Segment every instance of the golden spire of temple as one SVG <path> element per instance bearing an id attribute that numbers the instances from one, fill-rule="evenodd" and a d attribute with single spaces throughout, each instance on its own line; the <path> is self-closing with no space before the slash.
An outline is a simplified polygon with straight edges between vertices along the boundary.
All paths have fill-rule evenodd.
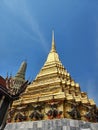
<path id="1" fill-rule="evenodd" d="M 51 63 L 50 64 L 53 62 L 54 64 L 54 62 L 57 63 L 57 61 L 60 65 L 61 63 L 61 62 L 59 58 L 59 56 L 56 50 L 55 41 L 54 35 L 54 31 L 52 31 L 52 38 L 51 49 L 49 53 L 46 61 L 44 65 Z"/>
<path id="2" fill-rule="evenodd" d="M 52 43 L 51 52 L 56 52 L 55 42 L 54 35 L 54 29 L 52 32 Z"/>

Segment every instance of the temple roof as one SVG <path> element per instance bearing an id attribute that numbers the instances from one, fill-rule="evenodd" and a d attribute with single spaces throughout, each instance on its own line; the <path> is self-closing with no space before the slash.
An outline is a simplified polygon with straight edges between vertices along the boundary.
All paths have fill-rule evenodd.
<path id="1" fill-rule="evenodd" d="M 0 85 L 3 85 L 1 86 L 6 87 L 6 81 L 1 75 L 0 78 Z"/>

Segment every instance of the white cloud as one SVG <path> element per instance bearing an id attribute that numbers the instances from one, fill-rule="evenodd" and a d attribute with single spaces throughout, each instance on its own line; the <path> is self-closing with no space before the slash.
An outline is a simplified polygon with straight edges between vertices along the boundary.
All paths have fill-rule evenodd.
<path id="1" fill-rule="evenodd" d="M 36 17 L 34 15 L 30 10 L 28 4 L 25 0 L 23 1 L 18 1 L 16 0 L 12 1 L 14 0 L 7 1 L 9 0 L 4 0 L 4 3 L 7 8 L 10 9 L 10 10 L 14 17 L 16 16 L 18 20 L 18 17 L 22 23 L 26 25 L 27 26 L 30 31 L 31 29 L 31 33 L 25 28 L 26 27 L 22 28 L 20 23 L 19 22 L 14 24 L 17 24 L 18 28 L 19 26 L 22 32 L 33 40 L 38 42 L 39 40 L 39 42 L 43 47 L 43 48 L 45 51 L 46 53 L 48 50 L 48 46 L 45 38 L 43 32 L 42 32 Z"/>

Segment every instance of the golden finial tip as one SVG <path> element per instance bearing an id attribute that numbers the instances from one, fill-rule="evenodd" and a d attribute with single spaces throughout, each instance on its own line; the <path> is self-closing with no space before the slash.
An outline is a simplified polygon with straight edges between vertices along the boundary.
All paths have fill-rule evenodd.
<path id="1" fill-rule="evenodd" d="M 52 45 L 51 52 L 56 52 L 55 42 L 54 37 L 54 30 L 52 30 Z"/>

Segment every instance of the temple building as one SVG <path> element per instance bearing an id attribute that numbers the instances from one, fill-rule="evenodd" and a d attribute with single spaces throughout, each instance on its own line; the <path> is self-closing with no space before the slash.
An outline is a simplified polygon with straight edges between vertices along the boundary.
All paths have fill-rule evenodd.
<path id="1" fill-rule="evenodd" d="M 22 64 L 18 72 L 15 77 L 11 77 L 11 75 L 9 79 L 7 75 L 7 77 L 5 80 L 1 75 L 0 78 L 0 130 L 3 130 L 6 124 L 6 119 L 9 122 L 11 118 L 11 116 L 9 117 L 10 114 L 7 112 L 10 112 L 10 109 L 12 105 L 13 101 L 18 100 L 20 95 L 20 94 L 24 92 L 26 88 L 29 83 L 28 81 L 25 81 L 25 77 L 24 79 L 26 67 L 26 63 L 22 63 Z"/>
<path id="2" fill-rule="evenodd" d="M 9 111 L 10 122 L 14 122 L 31 121 L 40 120 L 57 119 L 64 118 L 75 119 L 93 122 L 98 122 L 98 110 L 96 105 L 93 99 L 89 99 L 87 94 L 86 92 L 82 92 L 79 84 L 75 82 L 71 76 L 62 64 L 62 63 L 57 52 L 56 47 L 54 36 L 54 32 L 52 35 L 52 43 L 50 51 L 47 57 L 46 61 L 40 71 L 37 75 L 34 81 L 31 82 L 26 89 L 24 93 L 22 93 L 19 99 L 14 101 L 10 110 Z M 20 80 L 21 83 L 21 79 L 25 80 L 24 79 L 25 74 L 26 64 L 24 64 L 14 78 Z"/>

